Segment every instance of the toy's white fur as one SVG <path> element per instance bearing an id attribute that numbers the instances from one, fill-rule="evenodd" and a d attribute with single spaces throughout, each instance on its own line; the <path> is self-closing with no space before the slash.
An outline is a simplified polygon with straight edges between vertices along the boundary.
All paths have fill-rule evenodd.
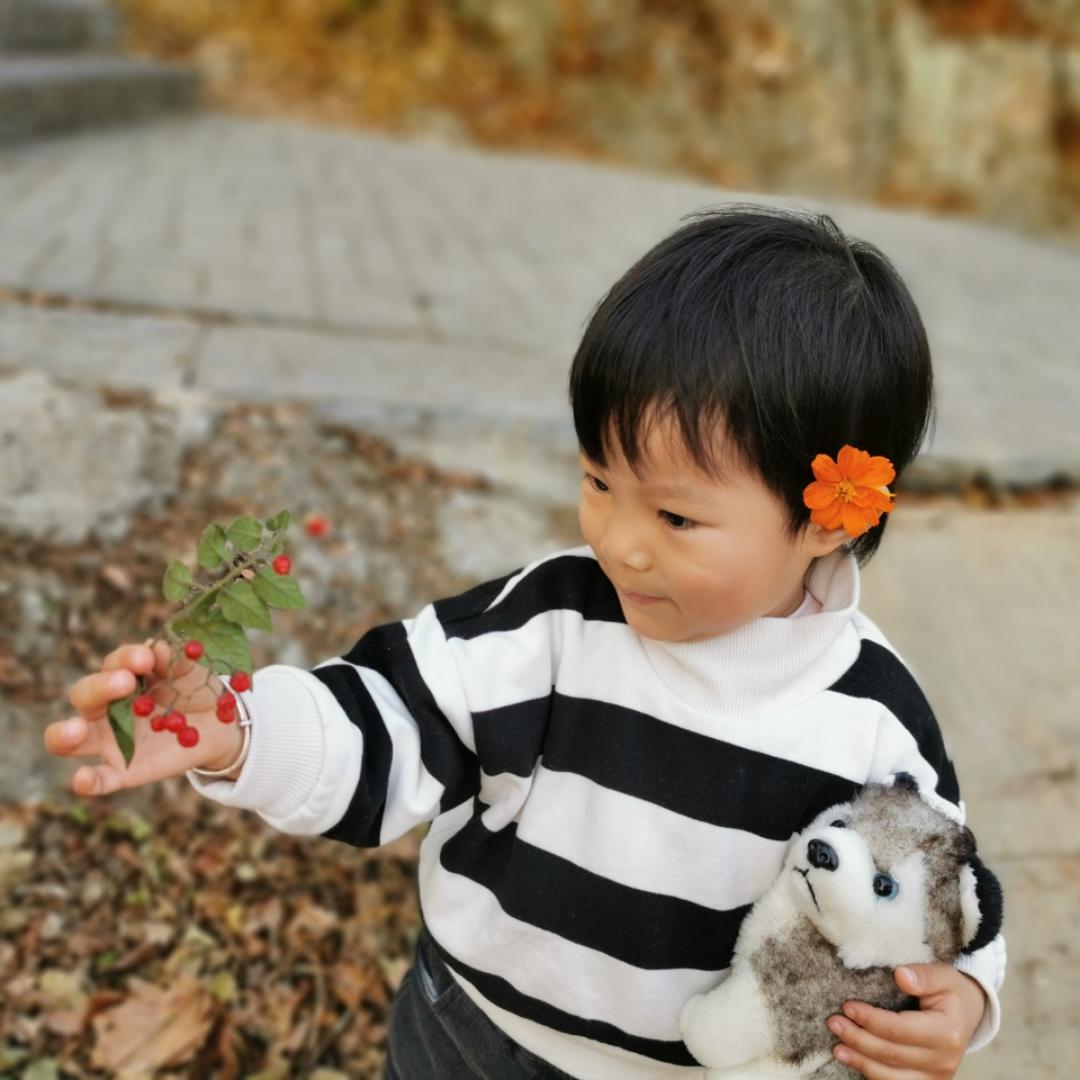
<path id="1" fill-rule="evenodd" d="M 828 808 L 790 840 L 781 874 L 743 920 L 728 975 L 716 988 L 688 999 L 680 1014 L 684 1042 L 712 1080 L 759 1080 L 814 1076 L 827 1078 L 858 1075 L 834 1060 L 825 1020 L 849 997 L 864 1000 L 859 989 L 896 999 L 881 1007 L 898 1008 L 905 997 L 891 976 L 895 966 L 939 960 L 930 941 L 942 952 L 943 934 L 954 952 L 973 939 L 980 921 L 972 867 L 958 865 L 956 837 L 963 828 L 911 791 L 875 785 L 853 801 Z M 935 882 L 941 911 L 928 912 L 928 892 Z"/>

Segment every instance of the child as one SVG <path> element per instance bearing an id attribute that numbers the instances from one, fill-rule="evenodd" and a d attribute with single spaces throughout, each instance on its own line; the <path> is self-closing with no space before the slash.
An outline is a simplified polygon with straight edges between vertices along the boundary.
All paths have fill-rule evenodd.
<path id="1" fill-rule="evenodd" d="M 573 362 L 569 388 L 581 456 L 580 524 L 585 541 L 367 633 L 347 652 L 308 671 L 281 664 L 260 669 L 240 699 L 253 721 L 239 761 L 241 731 L 207 717 L 195 750 L 149 737 L 125 772 L 104 718 L 108 700 L 130 694 L 136 673 L 165 672 L 169 647 L 122 646 L 72 688 L 74 737 L 50 724 L 45 744 L 57 754 L 101 754 L 107 761 L 75 772 L 73 790 L 97 795 L 189 770 L 190 782 L 209 799 L 255 811 L 274 827 L 373 848 L 431 821 L 420 851 L 419 886 L 424 933 L 391 1012 L 387 1080 L 574 1077 L 586 1080 L 704 1080 L 677 1027 L 681 1004 L 724 978 L 742 917 L 780 871 L 786 840 L 825 808 L 902 769 L 963 815 L 956 775 L 931 708 L 901 657 L 859 608 L 860 568 L 878 548 L 892 505 L 886 484 L 916 456 L 929 421 L 933 385 L 927 339 L 913 300 L 889 261 L 872 245 L 845 237 L 828 216 L 737 204 L 701 212 L 638 260 L 596 308 Z M 997 1034 L 1005 957 L 1002 937 L 951 965 L 915 965 L 921 985 L 896 979 L 922 1006 L 902 1014 L 863 1006 L 838 1034 L 851 1066 L 868 1077 L 951 1077 L 963 1056 Z"/>

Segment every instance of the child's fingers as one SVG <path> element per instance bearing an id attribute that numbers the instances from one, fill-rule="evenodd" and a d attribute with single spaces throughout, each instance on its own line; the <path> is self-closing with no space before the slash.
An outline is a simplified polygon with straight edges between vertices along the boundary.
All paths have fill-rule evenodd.
<path id="1" fill-rule="evenodd" d="M 119 790 L 124 786 L 122 773 L 116 768 L 107 764 L 81 766 L 72 776 L 72 789 L 76 794 L 91 796 L 107 795 Z"/>
<path id="2" fill-rule="evenodd" d="M 121 669 L 128 670 L 140 675 L 146 674 L 155 665 L 156 653 L 146 644 L 126 644 L 120 646 L 105 657 L 101 667 L 102 671 Z M 168 650 L 167 643 L 160 643 Z"/>
<path id="3" fill-rule="evenodd" d="M 135 677 L 130 670 L 105 670 L 80 678 L 72 687 L 69 693 L 69 700 L 76 710 L 91 719 L 97 719 L 102 716 L 111 701 L 124 698 L 130 695 L 135 687 Z"/>
<path id="4" fill-rule="evenodd" d="M 96 755 L 104 753 L 99 726 L 90 724 L 83 715 L 48 724 L 44 732 L 44 741 L 46 749 L 51 753 L 62 756 L 85 755 Z"/>
<path id="5" fill-rule="evenodd" d="M 167 643 L 159 642 L 154 652 L 146 645 L 122 645 L 105 657 L 100 671 L 83 677 L 74 684 L 69 692 L 69 700 L 76 709 L 90 719 L 102 718 L 110 701 L 126 698 L 136 689 L 136 675 L 145 676 L 153 669 L 164 675 L 170 650 Z"/>

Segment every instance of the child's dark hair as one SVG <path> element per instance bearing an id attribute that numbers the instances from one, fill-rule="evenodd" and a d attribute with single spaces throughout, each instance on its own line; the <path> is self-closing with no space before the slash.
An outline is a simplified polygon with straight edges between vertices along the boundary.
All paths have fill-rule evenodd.
<path id="1" fill-rule="evenodd" d="M 671 416 L 690 456 L 707 475 L 722 483 L 724 462 L 716 460 L 714 434 L 720 421 L 732 448 L 787 507 L 787 537 L 793 541 L 810 521 L 802 491 L 814 478 L 810 462 L 820 452 L 835 459 L 844 443 L 889 459 L 897 470 L 895 484 L 920 447 L 931 421 L 933 390 L 929 345 L 917 307 L 894 266 L 873 244 L 846 236 L 828 215 L 754 204 L 737 203 L 691 213 L 689 222 L 648 251 L 612 287 L 594 309 L 570 368 L 569 391 L 578 442 L 588 457 L 606 468 L 610 427 L 629 466 L 639 478 L 644 438 L 640 423 L 647 412 Z M 878 524 L 846 545 L 862 566 L 876 551 L 890 515 L 883 512 Z"/>

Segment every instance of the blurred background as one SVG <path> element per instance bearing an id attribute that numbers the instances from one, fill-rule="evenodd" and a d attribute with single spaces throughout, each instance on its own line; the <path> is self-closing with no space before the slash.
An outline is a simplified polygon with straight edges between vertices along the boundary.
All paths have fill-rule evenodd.
<path id="1" fill-rule="evenodd" d="M 1004 881 L 1009 963 L 1000 1036 L 959 1070 L 969 1080 L 1063 1077 L 1080 1057 L 1077 934 L 1080 543 L 1080 1 L 1060 0 L 244 0 L 0 0 L 0 906 L 0 1077 L 380 1077 L 388 1005 L 411 961 L 418 921 L 415 860 L 424 828 L 376 851 L 277 833 L 255 816 L 201 800 L 183 779 L 94 801 L 70 794 L 74 764 L 44 753 L 41 730 L 72 713 L 67 691 L 119 644 L 156 636 L 173 608 L 160 587 L 170 558 L 195 564 L 195 544 L 208 522 L 292 512 L 287 550 L 309 607 L 275 613 L 274 631 L 249 631 L 256 664 L 313 664 L 346 651 L 366 630 L 578 542 L 576 449 L 566 397 L 566 372 L 590 313 L 613 281 L 689 212 L 735 199 L 820 209 L 892 258 L 920 304 L 934 351 L 938 424 L 903 480 L 880 553 L 863 571 L 863 607 L 914 669 L 942 725 L 982 856 Z"/>

